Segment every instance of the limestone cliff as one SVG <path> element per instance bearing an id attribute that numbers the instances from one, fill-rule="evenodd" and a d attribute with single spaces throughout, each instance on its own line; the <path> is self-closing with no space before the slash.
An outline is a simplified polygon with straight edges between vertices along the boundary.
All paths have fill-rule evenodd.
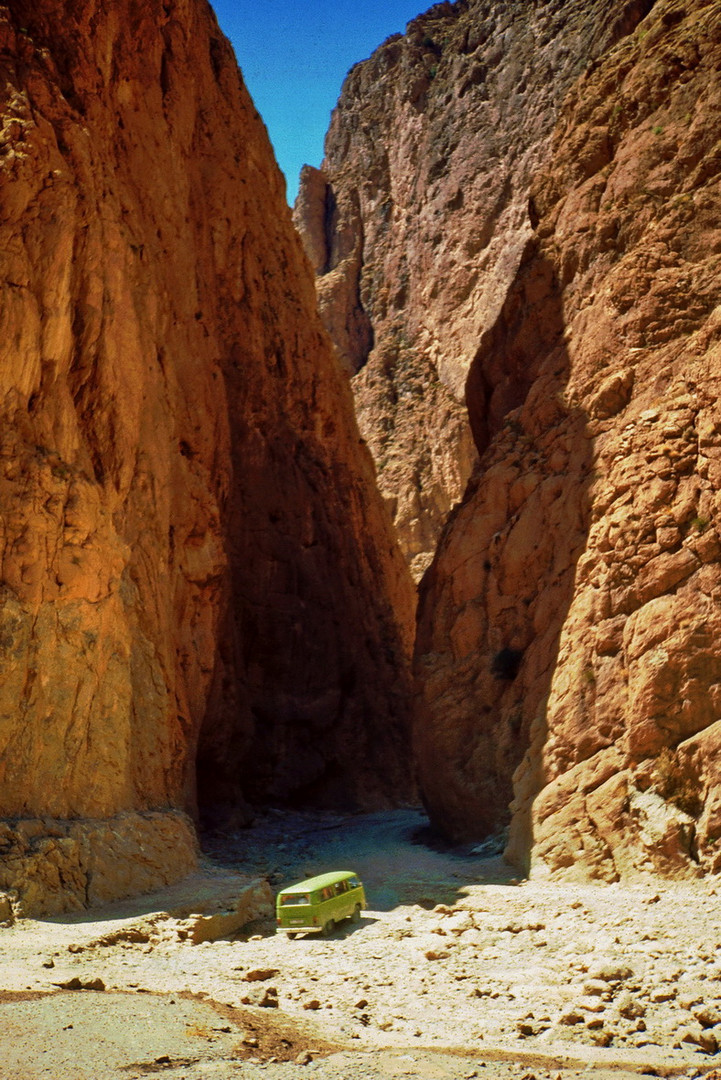
<path id="1" fill-rule="evenodd" d="M 372 463 L 355 426 L 351 396 L 315 310 L 313 280 L 285 204 L 282 178 L 229 46 L 204 0 L 80 0 L 9 0 L 0 7 L 0 362 L 3 376 L 0 400 L 0 814 L 8 818 L 111 819 L 143 829 L 144 814 L 167 807 L 193 812 L 215 800 L 307 800 L 375 805 L 410 788 L 405 751 L 412 587 L 374 483 Z M 32 876 L 38 865 L 62 865 L 70 904 L 92 898 L 93 857 L 80 833 L 25 824 L 0 832 L 5 887 Z M 175 863 L 172 839 L 157 856 L 156 877 L 176 873 L 193 861 L 192 831 L 176 813 L 166 818 L 181 853 Z"/>
<path id="2" fill-rule="evenodd" d="M 580 78 L 564 104 L 549 161 L 534 181 L 529 211 L 534 231 L 497 320 L 480 341 L 468 381 L 468 407 L 482 460 L 462 505 L 446 530 L 422 597 L 417 660 L 421 716 L 416 733 L 422 784 L 434 818 L 453 835 L 478 835 L 502 824 L 513 781 L 510 857 L 538 874 L 614 880 L 646 871 L 691 875 L 721 869 L 721 790 L 718 751 L 721 727 L 721 540 L 719 534 L 721 323 L 721 165 L 717 116 L 721 99 L 721 4 L 716 0 L 659 0 L 637 28 Z"/>
<path id="3" fill-rule="evenodd" d="M 494 323 L 531 231 L 527 213 L 529 184 L 535 168 L 543 160 L 563 96 L 588 63 L 636 24 L 653 0 L 557 0 L 541 3 L 464 0 L 436 5 L 350 71 L 331 121 L 322 170 L 304 169 L 295 217 L 318 275 L 319 300 L 323 316 L 352 380 L 359 422 L 375 458 L 381 488 L 392 511 L 402 546 L 417 579 L 428 566 L 446 515 L 462 495 L 476 458 L 464 403 L 464 384 L 481 335 Z"/>

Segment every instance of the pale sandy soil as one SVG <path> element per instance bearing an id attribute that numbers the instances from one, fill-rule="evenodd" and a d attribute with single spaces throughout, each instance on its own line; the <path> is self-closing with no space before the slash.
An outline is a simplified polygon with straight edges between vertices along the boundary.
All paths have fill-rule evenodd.
<path id="1" fill-rule="evenodd" d="M 254 829 L 215 835 L 207 844 L 214 858 L 198 876 L 160 894 L 100 911 L 42 921 L 24 920 L 0 931 L 0 1080 L 98 1080 L 155 1076 L 203 1080 L 219 1077 L 316 1077 L 332 1080 L 396 1077 L 567 1080 L 579 1076 L 712 1075 L 721 1038 L 721 910 L 715 882 L 624 887 L 517 883 L 499 858 L 437 851 L 415 841 L 422 818 L 415 810 L 364 816 L 270 815 Z M 261 874 L 277 885 L 332 868 L 354 868 L 365 880 L 370 906 L 359 925 L 341 925 L 331 938 L 277 936 L 272 920 L 261 921 L 237 938 L 193 946 L 185 939 L 187 910 L 209 910 L 235 895 L 247 879 Z M 63 989 L 72 979 L 84 987 L 99 979 L 104 989 Z"/>

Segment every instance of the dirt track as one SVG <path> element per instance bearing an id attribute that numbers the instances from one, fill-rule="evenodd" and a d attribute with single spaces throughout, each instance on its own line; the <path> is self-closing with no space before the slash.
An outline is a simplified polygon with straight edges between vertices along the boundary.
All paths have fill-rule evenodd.
<path id="1" fill-rule="evenodd" d="M 516 882 L 500 858 L 433 850 L 418 841 L 423 818 L 413 810 L 359 817 L 269 815 L 257 828 L 209 838 L 214 863 L 195 879 L 150 898 L 75 917 L 22 922 L 1 931 L 0 1076 L 3 1080 L 99 1080 L 157 1075 L 194 1080 L 235 1076 L 280 1078 L 313 1075 L 330 1080 L 384 1077 L 571 1077 L 579 1075 L 698 1075 L 712 1071 L 721 1034 L 721 910 L 713 884 L 624 887 L 558 886 Z M 249 876 L 267 876 L 275 885 L 329 868 L 357 869 L 366 883 L 370 908 L 358 926 L 342 925 L 330 939 L 277 937 L 270 919 L 251 927 L 244 937 L 193 946 L 183 939 L 177 910 L 194 899 L 231 895 Z M 106 989 L 60 989 L 68 984 Z"/>

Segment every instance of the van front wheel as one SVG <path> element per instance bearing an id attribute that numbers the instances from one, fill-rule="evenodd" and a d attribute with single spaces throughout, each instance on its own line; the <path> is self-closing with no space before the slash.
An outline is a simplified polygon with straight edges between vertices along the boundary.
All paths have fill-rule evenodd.
<path id="1" fill-rule="evenodd" d="M 351 918 L 352 922 L 356 923 L 360 921 L 361 915 L 361 906 L 358 904 L 356 904 Z"/>

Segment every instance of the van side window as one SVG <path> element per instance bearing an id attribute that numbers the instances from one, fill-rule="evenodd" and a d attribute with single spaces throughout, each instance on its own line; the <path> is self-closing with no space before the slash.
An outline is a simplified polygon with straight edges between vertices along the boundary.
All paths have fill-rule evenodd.
<path id="1" fill-rule="evenodd" d="M 344 894 L 347 890 L 347 885 L 345 881 L 341 881 L 335 884 L 335 894 L 340 895 Z"/>

